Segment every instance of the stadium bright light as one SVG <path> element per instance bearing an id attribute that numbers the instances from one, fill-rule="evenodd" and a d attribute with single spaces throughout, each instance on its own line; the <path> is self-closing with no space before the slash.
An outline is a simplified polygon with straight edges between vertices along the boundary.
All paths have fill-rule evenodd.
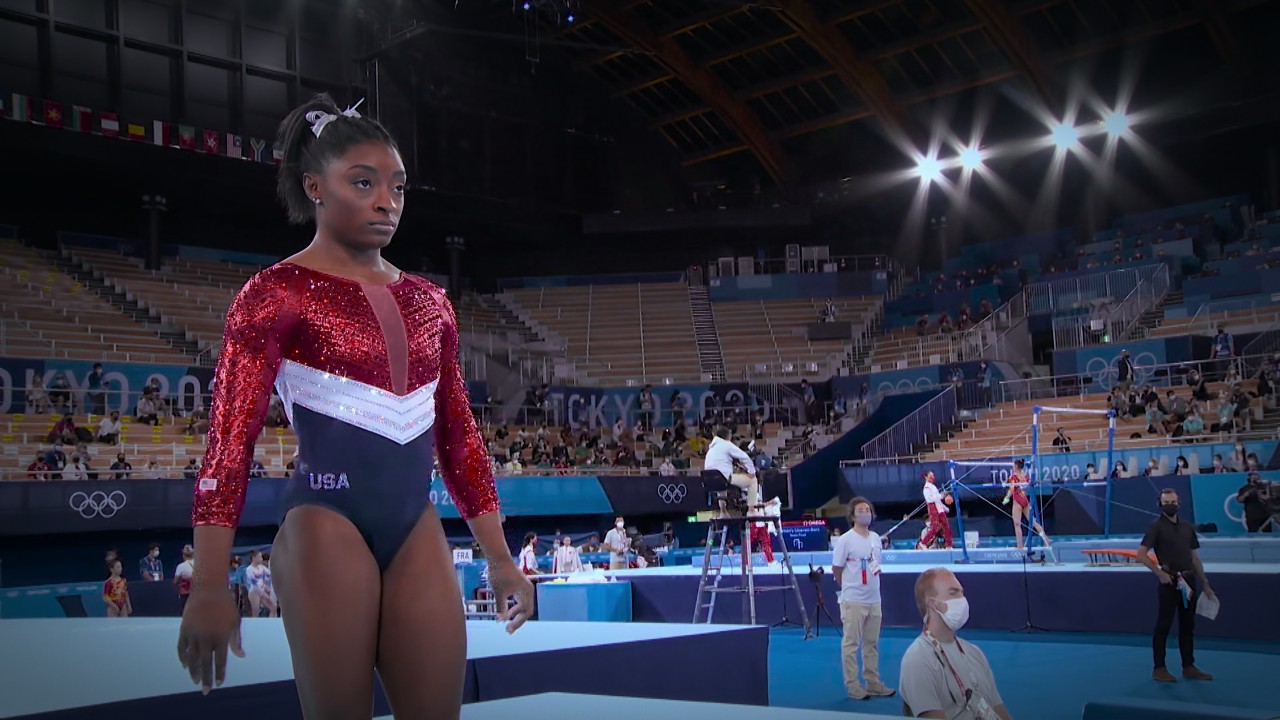
<path id="1" fill-rule="evenodd" d="M 961 151 L 959 157 L 960 163 L 963 169 L 971 171 L 976 169 L 982 165 L 982 154 L 978 148 L 974 147 L 968 147 Z"/>
<path id="2" fill-rule="evenodd" d="M 1128 117 L 1120 112 L 1116 111 L 1105 116 L 1103 120 L 1103 127 L 1109 135 L 1116 136 L 1122 135 L 1129 129 L 1130 121 Z"/>
<path id="3" fill-rule="evenodd" d="M 932 157 L 923 156 L 918 159 L 916 171 L 919 177 L 928 182 L 935 182 L 941 178 L 941 164 L 936 158 Z"/>
<path id="4" fill-rule="evenodd" d="M 1060 123 L 1051 129 L 1051 140 L 1056 147 L 1063 150 L 1068 149 L 1075 145 L 1079 139 L 1079 133 L 1076 128 L 1065 123 Z"/>

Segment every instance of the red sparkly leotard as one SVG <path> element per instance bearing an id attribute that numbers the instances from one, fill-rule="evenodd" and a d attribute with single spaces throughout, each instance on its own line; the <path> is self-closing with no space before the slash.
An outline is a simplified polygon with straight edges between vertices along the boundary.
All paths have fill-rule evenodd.
<path id="1" fill-rule="evenodd" d="M 1028 507 L 1029 503 L 1029 498 L 1025 491 L 1025 487 L 1028 482 L 1027 476 L 1016 470 L 1011 472 L 1008 483 L 1012 500 L 1024 509 Z"/>
<path id="2" fill-rule="evenodd" d="M 229 308 L 213 396 L 207 448 L 193 503 L 193 524 L 236 527 L 243 506 L 254 444 L 262 428 L 274 383 L 298 437 L 300 455 L 284 493 L 282 515 L 298 504 L 326 505 L 352 520 L 384 570 L 428 503 L 434 441 L 446 485 L 464 519 L 499 509 L 489 457 L 473 417 L 458 360 L 458 327 L 452 307 L 441 288 L 408 273 L 387 286 L 364 284 L 286 262 L 264 270 L 249 280 Z"/>

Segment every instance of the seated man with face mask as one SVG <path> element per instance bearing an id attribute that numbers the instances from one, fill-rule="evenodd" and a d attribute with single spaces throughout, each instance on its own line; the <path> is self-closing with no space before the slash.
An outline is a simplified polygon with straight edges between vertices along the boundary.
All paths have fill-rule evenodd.
<path id="1" fill-rule="evenodd" d="M 969 618 L 968 601 L 956 576 L 947 568 L 933 568 L 922 573 L 915 583 L 915 600 L 924 620 L 924 631 L 908 648 L 902 659 L 900 673 L 900 691 L 907 716 L 953 720 L 1012 720 L 1001 698 L 988 660 L 976 645 L 961 641 L 956 634 Z"/>

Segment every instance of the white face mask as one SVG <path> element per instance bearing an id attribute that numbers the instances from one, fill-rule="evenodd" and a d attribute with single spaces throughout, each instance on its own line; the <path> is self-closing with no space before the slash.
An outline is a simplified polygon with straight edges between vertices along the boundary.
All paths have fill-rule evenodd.
<path id="1" fill-rule="evenodd" d="M 617 522 L 615 525 L 616 528 L 620 530 L 624 528 L 624 523 L 622 522 Z"/>
<path id="2" fill-rule="evenodd" d="M 935 610 L 943 619 L 946 624 L 951 630 L 956 631 L 960 630 L 966 623 L 969 618 L 969 605 L 966 597 L 960 597 L 945 601 L 947 608 L 945 612 L 940 612 Z"/>

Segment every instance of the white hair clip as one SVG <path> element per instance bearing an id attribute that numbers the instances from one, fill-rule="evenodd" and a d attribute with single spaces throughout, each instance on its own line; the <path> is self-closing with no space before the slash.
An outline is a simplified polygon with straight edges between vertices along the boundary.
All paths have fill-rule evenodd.
<path id="1" fill-rule="evenodd" d="M 311 123 L 311 130 L 318 139 L 326 125 L 340 116 L 320 110 L 307 112 L 305 119 Z M 364 98 L 341 112 L 342 116 L 357 118 L 361 117 L 356 109 L 363 103 Z"/>

